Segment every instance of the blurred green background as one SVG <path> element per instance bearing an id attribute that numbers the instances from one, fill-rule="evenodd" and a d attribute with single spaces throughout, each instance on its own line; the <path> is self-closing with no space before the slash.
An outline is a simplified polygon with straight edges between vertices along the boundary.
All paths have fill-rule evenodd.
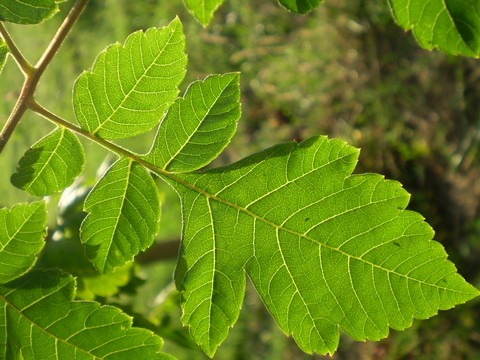
<path id="1" fill-rule="evenodd" d="M 275 143 L 322 134 L 340 138 L 363 150 L 356 172 L 378 172 L 401 182 L 412 195 L 410 209 L 421 212 L 436 231 L 436 239 L 442 243 L 462 275 L 475 286 L 480 287 L 480 153 L 480 68 L 478 60 L 453 57 L 420 49 L 412 37 L 394 24 L 386 3 L 358 0 L 328 2 L 306 16 L 293 15 L 278 6 L 275 1 L 227 0 L 216 14 L 213 22 L 205 29 L 195 22 L 180 0 L 172 1 L 146 0 L 139 2 L 123 0 L 91 0 L 86 10 L 42 79 L 36 97 L 42 105 L 72 122 L 71 92 L 74 79 L 92 64 L 97 54 L 109 44 L 124 40 L 131 31 L 166 25 L 178 14 L 184 25 L 189 63 L 182 91 L 193 80 L 214 73 L 241 71 L 243 116 L 237 133 L 227 150 L 215 161 L 215 165 L 232 162 Z M 476 300 L 426 321 L 415 321 L 411 328 L 403 332 L 392 331 L 388 338 L 379 342 L 355 343 L 343 336 L 336 359 L 480 359 L 480 304 Z M 133 315 L 137 324 L 147 326 L 166 338 L 165 351 L 171 351 L 181 359 L 206 359 L 181 326 L 177 294 L 172 281 L 175 258 L 166 254 L 164 260 L 151 263 L 147 260 L 125 272 L 126 280 L 118 283 L 121 291 L 115 295 L 79 292 L 80 296 L 118 305 Z M 215 357 L 219 359 L 294 359 L 323 358 L 303 354 L 292 341 L 281 334 L 250 285 L 239 321 Z M 34 114 L 26 114 L 0 158 L 1 207 L 32 199 L 9 184 L 9 178 L 24 150 L 54 127 Z M 35 63 L 73 2 L 68 0 L 62 6 L 62 13 L 40 26 L 7 27 L 27 58 Z M 179 203 L 174 194 L 163 184 L 159 184 L 164 199 L 162 228 L 158 241 L 175 246 L 181 227 Z M 20 90 L 23 78 L 11 58 L 0 78 L 0 126 L 4 124 Z M 86 173 L 76 185 L 80 190 L 91 186 L 108 152 L 94 144 L 83 141 L 87 155 Z M 138 151 L 146 151 L 153 133 L 121 143 Z M 58 195 L 50 199 L 52 234 L 56 221 Z M 81 208 L 82 190 L 69 197 Z M 79 274 L 79 287 L 96 286 Z M 73 238 L 78 220 L 68 220 L 73 223 L 69 236 Z"/>

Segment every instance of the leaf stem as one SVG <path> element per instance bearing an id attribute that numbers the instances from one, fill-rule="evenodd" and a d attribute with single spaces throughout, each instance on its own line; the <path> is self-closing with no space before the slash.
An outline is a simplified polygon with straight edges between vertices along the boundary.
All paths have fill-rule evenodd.
<path id="1" fill-rule="evenodd" d="M 35 66 L 36 69 L 35 74 L 36 77 L 40 78 L 50 62 L 58 50 L 73 26 L 78 19 L 81 13 L 87 4 L 89 0 L 77 0 L 55 35 L 49 44 L 47 48 Z M 38 78 L 37 81 L 38 84 Z"/>
<path id="2" fill-rule="evenodd" d="M 34 68 L 23 55 L 11 37 L 9 33 L 2 22 L 0 22 L 0 35 L 3 39 L 9 49 L 11 54 L 17 63 L 19 67 L 25 76 L 26 77 L 30 75 L 34 70 Z"/>
<path id="3" fill-rule="evenodd" d="M 153 165 L 143 159 L 139 155 L 109 141 L 101 138 L 79 127 L 78 126 L 63 119 L 42 106 L 32 98 L 28 102 L 28 107 L 33 111 L 55 124 L 66 128 L 98 144 L 108 150 L 137 162 L 158 175 L 163 175 L 170 178 L 174 178 L 172 175 L 164 170 Z"/>
<path id="4" fill-rule="evenodd" d="M 4 127 L 0 133 L 0 154 L 11 136 L 16 126 L 26 111 L 27 107 L 26 101 L 29 95 L 28 86 L 28 80 L 25 80 L 22 90 L 12 111 Z"/>
<path id="5" fill-rule="evenodd" d="M 31 99 L 28 104 L 31 110 L 57 125 L 64 127 L 80 135 L 89 139 L 102 146 L 108 150 L 131 159 L 147 167 L 147 168 L 160 174 L 166 174 L 163 170 L 155 167 L 141 159 L 138 155 L 113 143 L 98 137 L 63 119 L 45 108 L 33 99 Z M 177 258 L 180 244 L 180 239 L 171 239 L 171 240 L 157 244 L 155 247 L 151 248 L 145 253 L 139 255 L 138 262 L 145 264 L 161 260 L 171 260 Z"/>
<path id="6" fill-rule="evenodd" d="M 29 68 L 27 69 L 25 64 L 21 65 L 19 64 L 26 77 L 19 97 L 5 125 L 0 134 L 0 154 L 29 106 L 36 103 L 33 99 L 33 95 L 40 79 L 49 64 L 65 39 L 67 35 L 85 7 L 89 0 L 77 0 L 55 35 L 34 68 L 27 62 Z M 0 27 L 0 32 L 3 38 L 11 50 L 15 51 L 16 47 L 3 26 L 4 32 Z M 16 55 L 12 52 L 17 62 L 21 59 L 25 59 L 18 50 Z M 12 44 L 13 48 L 10 48 L 10 44 Z"/>
<path id="7" fill-rule="evenodd" d="M 28 103 L 29 108 L 36 113 L 42 116 L 48 120 L 56 124 L 66 128 L 93 141 L 98 144 L 111 151 L 129 158 L 138 162 L 142 162 L 142 160 L 135 154 L 126 149 L 108 141 L 98 137 L 91 133 L 63 119 L 45 108 L 33 99 L 30 99 Z"/>

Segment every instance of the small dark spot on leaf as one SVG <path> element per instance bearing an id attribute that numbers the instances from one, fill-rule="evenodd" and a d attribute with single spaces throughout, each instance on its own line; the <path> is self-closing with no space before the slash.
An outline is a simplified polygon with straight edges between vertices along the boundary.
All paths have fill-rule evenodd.
<path id="1" fill-rule="evenodd" d="M 308 217 L 307 217 L 305 218 L 305 222 L 307 222 L 311 219 Z"/>
<path id="2" fill-rule="evenodd" d="M 395 243 L 393 244 L 399 247 L 401 247 L 400 243 L 396 242 L 392 242 Z"/>

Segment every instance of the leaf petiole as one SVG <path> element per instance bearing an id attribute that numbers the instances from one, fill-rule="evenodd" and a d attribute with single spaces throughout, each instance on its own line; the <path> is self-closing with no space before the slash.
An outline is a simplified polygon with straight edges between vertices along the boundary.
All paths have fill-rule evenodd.
<path id="1" fill-rule="evenodd" d="M 0 21 L 0 35 L 3 39 L 7 46 L 11 54 L 17 63 L 23 74 L 27 77 L 33 73 L 34 68 L 23 55 L 11 37 L 9 33 L 4 24 Z"/>
<path id="2" fill-rule="evenodd" d="M 81 128 L 63 119 L 57 115 L 45 108 L 33 99 L 30 99 L 28 106 L 32 111 L 42 116 L 46 119 L 58 125 L 66 128 L 78 134 L 91 140 L 109 150 L 120 155 L 122 155 L 135 161 L 139 162 L 143 161 L 137 156 L 126 149 L 108 141 L 96 136 Z"/>

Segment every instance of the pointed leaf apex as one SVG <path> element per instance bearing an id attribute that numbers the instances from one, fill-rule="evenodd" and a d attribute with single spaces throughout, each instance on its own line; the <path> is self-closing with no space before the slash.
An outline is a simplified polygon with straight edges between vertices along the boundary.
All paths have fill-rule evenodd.
<path id="1" fill-rule="evenodd" d="M 82 128 L 105 139 L 115 139 L 132 137 L 150 130 L 157 125 L 178 94 L 178 87 L 185 75 L 186 60 L 185 49 L 185 38 L 180 20 L 176 18 L 166 27 L 149 29 L 145 32 L 139 31 L 130 34 L 123 44 L 113 44 L 99 54 L 90 72 L 83 73 L 76 81 L 74 86 L 73 101 L 75 116 Z"/>
<path id="2" fill-rule="evenodd" d="M 400 184 L 377 174 L 352 174 L 360 152 L 342 141 L 325 137 L 314 137 L 299 143 L 293 142 L 277 145 L 228 166 L 196 173 L 174 175 L 161 174 L 181 195 L 183 210 L 183 238 L 176 273 L 177 285 L 182 294 L 183 322 L 189 325 L 192 336 L 210 354 L 226 337 L 229 329 L 238 317 L 239 307 L 243 300 L 246 272 L 272 315 L 285 333 L 292 336 L 303 351 L 323 354 L 336 352 L 341 331 L 358 341 L 378 340 L 388 335 L 389 328 L 404 329 L 412 324 L 413 319 L 424 319 L 478 296 L 478 291 L 459 275 L 440 243 L 433 241 L 433 231 L 420 214 L 406 209 L 410 196 Z"/>
<path id="3" fill-rule="evenodd" d="M 86 247 L 86 253 L 88 258 L 101 273 L 111 273 L 117 268 L 131 262 L 136 255 L 150 246 L 154 242 L 154 237 L 158 231 L 161 212 L 159 194 L 152 176 L 140 165 L 128 159 L 121 159 L 111 166 L 91 191 L 85 201 L 84 206 L 87 215 L 82 223 L 80 231 L 82 241 Z"/>
<path id="4" fill-rule="evenodd" d="M 150 152 L 143 158 L 148 162 L 165 171 L 173 173 L 181 173 L 196 170 L 212 162 L 229 143 L 236 130 L 238 121 L 241 115 L 240 98 L 239 73 L 228 73 L 223 75 L 211 75 L 204 79 L 193 82 L 187 89 L 183 98 L 177 98 L 160 125 L 153 145 Z"/>

